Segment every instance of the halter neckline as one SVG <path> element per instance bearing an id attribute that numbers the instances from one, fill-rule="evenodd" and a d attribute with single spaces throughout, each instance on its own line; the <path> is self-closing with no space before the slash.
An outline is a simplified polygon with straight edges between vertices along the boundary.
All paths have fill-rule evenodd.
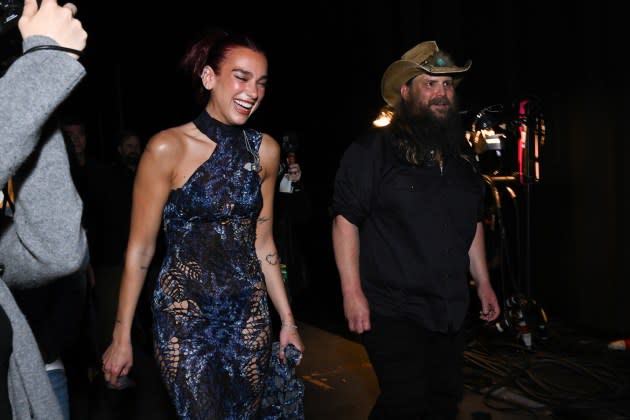
<path id="1" fill-rule="evenodd" d="M 218 144 L 223 140 L 240 136 L 244 127 L 240 126 L 228 125 L 217 120 L 210 116 L 205 109 L 193 120 L 194 125 L 210 139 Z"/>

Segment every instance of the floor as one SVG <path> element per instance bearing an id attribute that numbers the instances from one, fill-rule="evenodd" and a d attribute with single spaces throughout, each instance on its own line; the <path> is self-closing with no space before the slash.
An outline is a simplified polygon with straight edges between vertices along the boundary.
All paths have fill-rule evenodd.
<path id="1" fill-rule="evenodd" d="M 346 420 L 362 420 L 367 419 L 372 405 L 378 394 L 378 386 L 366 353 L 362 346 L 356 342 L 307 324 L 301 324 L 301 332 L 308 353 L 297 372 L 305 383 L 305 397 L 304 406 L 306 419 Z M 524 411 L 508 413 L 485 406 L 481 395 L 467 390 L 457 420 L 472 419 L 532 419 L 532 415 Z M 538 418 L 545 418 L 541 414 Z"/>
<path id="2" fill-rule="evenodd" d="M 605 420 L 630 419 L 630 352 L 608 351 L 605 341 L 576 335 L 557 338 L 550 332 L 555 343 L 540 343 L 538 348 L 527 348 L 517 336 L 493 336 L 489 334 L 470 340 L 465 355 L 465 373 L 467 389 L 459 409 L 457 420 L 506 419 L 580 419 Z M 378 386 L 366 353 L 358 342 L 307 324 L 301 324 L 301 332 L 308 352 L 297 372 L 305 384 L 305 415 L 306 419 L 345 420 L 365 420 L 378 393 Z M 569 330 L 562 326 L 562 335 Z"/>
<path id="3" fill-rule="evenodd" d="M 540 308 L 533 308 L 528 315 L 533 324 L 530 331 L 518 329 L 513 319 L 502 320 L 503 331 L 471 320 L 466 323 L 467 342 L 464 370 L 466 390 L 459 408 L 458 420 L 518 420 L 522 419 L 587 420 L 613 420 L 630 419 L 630 351 L 610 351 L 607 346 L 611 338 L 571 327 L 566 321 L 545 317 L 544 322 L 535 315 Z M 306 348 L 305 357 L 297 372 L 305 382 L 305 416 L 307 420 L 365 420 L 378 393 L 378 385 L 366 354 L 357 337 L 348 332 L 342 312 L 343 307 L 337 283 L 320 281 L 319 285 L 294 302 Z"/>
<path id="4" fill-rule="evenodd" d="M 472 324 L 467 326 L 468 337 L 465 359 L 466 391 L 456 420 L 550 419 L 559 420 L 611 420 L 630 419 L 630 351 L 608 351 L 605 339 L 586 335 L 557 321 L 548 321 L 544 329 L 533 331 L 531 347 L 527 347 L 525 338 L 515 331 L 499 332 L 495 329 Z M 296 373 L 305 383 L 304 411 L 306 420 L 365 420 L 378 393 L 378 386 L 366 353 L 356 337 L 348 333 L 341 311 L 342 305 L 336 293 L 306 292 L 293 306 L 306 348 L 305 356 Z M 136 358 L 137 386 L 125 391 L 108 390 L 101 384 L 75 396 L 75 419 L 104 420 L 142 419 L 171 420 L 175 418 L 153 367 L 151 356 L 140 351 Z"/>

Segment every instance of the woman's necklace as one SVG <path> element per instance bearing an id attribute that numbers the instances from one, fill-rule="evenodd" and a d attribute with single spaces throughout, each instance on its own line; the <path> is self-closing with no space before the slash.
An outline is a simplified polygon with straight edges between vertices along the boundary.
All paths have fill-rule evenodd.
<path id="1" fill-rule="evenodd" d="M 251 146 L 248 138 L 244 130 L 242 131 L 246 147 L 248 151 L 252 156 L 254 160 L 253 162 L 248 162 L 244 165 L 244 169 L 249 171 L 260 172 L 261 169 L 260 160 L 258 153 L 254 152 Z"/>

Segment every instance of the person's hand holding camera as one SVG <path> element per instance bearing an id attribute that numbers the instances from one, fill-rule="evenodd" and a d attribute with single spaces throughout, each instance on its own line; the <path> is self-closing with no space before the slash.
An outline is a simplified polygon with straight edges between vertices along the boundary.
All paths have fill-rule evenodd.
<path id="1" fill-rule="evenodd" d="M 301 177 L 301 169 L 298 163 L 293 163 L 289 165 L 287 173 L 287 177 L 290 181 L 295 182 L 296 182 L 300 181 Z"/>
<path id="2" fill-rule="evenodd" d="M 79 51 L 82 51 L 86 47 L 87 34 L 79 20 L 74 17 L 77 12 L 77 8 L 74 4 L 70 3 L 60 6 L 56 0 L 42 0 L 39 8 L 36 0 L 24 0 L 24 5 L 22 15 L 17 23 L 22 36 L 24 39 L 30 36 L 38 35 L 50 37 L 57 42 L 59 46 Z M 68 52 L 74 58 L 79 58 L 75 53 Z"/>

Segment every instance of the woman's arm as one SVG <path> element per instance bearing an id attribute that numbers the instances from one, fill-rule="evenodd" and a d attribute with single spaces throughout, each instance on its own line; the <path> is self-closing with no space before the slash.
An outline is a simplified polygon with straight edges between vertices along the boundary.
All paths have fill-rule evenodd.
<path id="1" fill-rule="evenodd" d="M 131 341 L 131 328 L 139 297 L 155 250 L 157 238 L 160 229 L 163 209 L 170 191 L 175 157 L 178 153 L 176 143 L 163 131 L 151 139 L 142 155 L 135 178 L 130 231 L 119 295 L 117 314 L 111 344 L 103 356 L 103 364 L 106 380 L 116 386 L 119 377 L 128 374 L 133 364 Z"/>
<path id="2" fill-rule="evenodd" d="M 282 325 L 280 332 L 280 358 L 284 359 L 284 347 L 290 343 L 303 352 L 304 347 L 298 332 L 288 299 L 285 286 L 280 271 L 280 261 L 273 235 L 273 201 L 275 193 L 276 179 L 278 171 L 280 148 L 277 142 L 268 135 L 264 135 L 260 149 L 260 155 L 262 167 L 262 178 L 261 191 L 263 199 L 263 206 L 258 219 L 256 235 L 256 251 L 265 279 L 269 296 L 280 317 Z"/>

